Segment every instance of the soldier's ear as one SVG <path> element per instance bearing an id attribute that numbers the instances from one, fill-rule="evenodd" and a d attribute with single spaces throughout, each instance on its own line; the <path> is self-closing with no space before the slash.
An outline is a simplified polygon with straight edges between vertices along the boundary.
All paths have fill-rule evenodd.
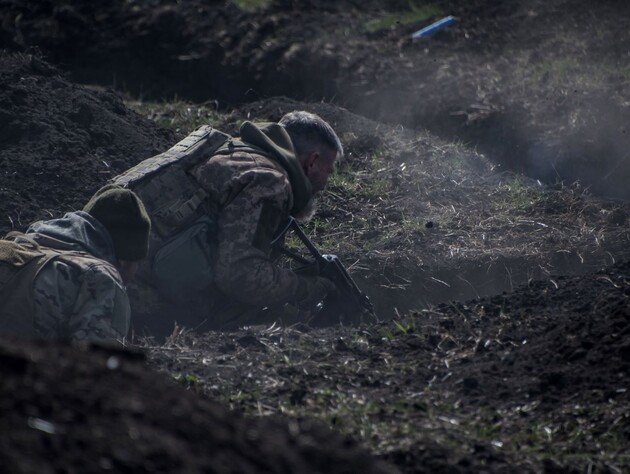
<path id="1" fill-rule="evenodd" d="M 319 159 L 320 155 L 318 151 L 313 151 L 307 155 L 307 157 L 303 164 L 304 170 L 308 177 L 310 171 L 317 161 Z"/>

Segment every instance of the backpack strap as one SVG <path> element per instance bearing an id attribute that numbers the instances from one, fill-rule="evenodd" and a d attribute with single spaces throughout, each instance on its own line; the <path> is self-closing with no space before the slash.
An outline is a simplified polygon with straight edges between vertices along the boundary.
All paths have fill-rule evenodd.
<path id="1" fill-rule="evenodd" d="M 21 269 L 28 267 L 30 263 L 47 255 L 34 240 L 19 232 L 14 231 L 7 234 L 4 239 L 0 240 L 0 293 L 6 290 L 6 286 Z M 16 239 L 20 239 L 19 243 Z"/>
<path id="2" fill-rule="evenodd" d="M 22 232 L 16 231 L 11 231 L 5 235 L 4 240 L 11 241 L 23 246 L 27 247 L 34 251 L 41 251 L 41 246 L 29 235 Z"/>
<path id="3" fill-rule="evenodd" d="M 261 155 L 272 159 L 273 155 L 268 151 L 264 150 L 264 149 L 242 141 L 236 138 L 230 137 L 230 139 L 214 152 L 214 155 L 225 155 L 240 152 L 249 153 L 253 153 Z"/>
<path id="4" fill-rule="evenodd" d="M 205 125 L 195 131 L 166 151 L 153 157 L 146 159 L 122 174 L 114 178 L 113 183 L 125 187 L 131 187 L 135 184 L 158 172 L 160 170 L 178 161 L 185 169 L 192 167 L 202 159 L 210 156 L 225 143 L 231 138 L 230 136 L 213 128 L 213 127 Z"/>

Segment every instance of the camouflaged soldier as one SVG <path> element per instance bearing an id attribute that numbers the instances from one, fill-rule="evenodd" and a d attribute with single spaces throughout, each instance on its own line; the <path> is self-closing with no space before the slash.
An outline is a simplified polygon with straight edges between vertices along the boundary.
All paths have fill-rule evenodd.
<path id="1" fill-rule="evenodd" d="M 290 305 L 292 315 L 295 309 L 311 307 L 336 288 L 331 281 L 320 277 L 301 275 L 273 263 L 271 240 L 291 215 L 302 221 L 314 213 L 314 196 L 324 188 L 337 160 L 343 153 L 342 145 L 330 125 L 315 114 L 298 111 L 285 115 L 278 123 L 255 124 L 247 121 L 241 125 L 239 139 L 229 137 L 225 144 L 184 171 L 180 170 L 181 178 L 176 185 L 175 171 L 157 171 L 159 164 L 142 163 L 113 182 L 129 183 L 129 173 L 139 175 L 151 173 L 148 179 L 140 178 L 141 186 L 130 186 L 143 198 L 154 225 L 151 238 L 152 253 L 139 272 L 136 282 L 130 289 L 134 319 L 154 334 L 165 335 L 172 331 L 174 323 L 200 329 L 224 329 L 273 320 Z M 175 188 L 181 198 L 169 197 Z M 207 250 L 199 249 L 209 242 Z"/>
<path id="2" fill-rule="evenodd" d="M 25 234 L 13 232 L 0 242 L 0 332 L 45 339 L 84 340 L 105 342 L 124 341 L 130 329 L 130 307 L 124 284 L 133 276 L 139 261 L 147 255 L 150 220 L 140 199 L 131 191 L 109 185 L 97 192 L 81 211 L 67 213 L 63 218 L 36 222 L 29 227 Z"/>

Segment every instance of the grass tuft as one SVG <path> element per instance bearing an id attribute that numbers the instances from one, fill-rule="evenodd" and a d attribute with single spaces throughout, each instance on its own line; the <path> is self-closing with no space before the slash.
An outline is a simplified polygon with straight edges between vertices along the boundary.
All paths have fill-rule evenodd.
<path id="1" fill-rule="evenodd" d="M 178 133 L 188 134 L 202 125 L 211 125 L 222 120 L 223 116 L 217 110 L 216 105 L 212 103 L 194 104 L 176 99 L 169 102 L 146 102 L 141 100 L 137 101 L 127 101 L 126 105 L 139 114 L 165 128 L 171 129 Z"/>
<path id="2" fill-rule="evenodd" d="M 262 10 L 266 8 L 270 5 L 271 1 L 269 0 L 232 0 L 232 3 L 236 5 L 240 10 L 248 12 L 253 12 L 258 10 Z"/>
<path id="3" fill-rule="evenodd" d="M 410 1 L 408 10 L 394 13 L 389 13 L 383 16 L 368 21 L 364 27 L 367 33 L 373 33 L 394 28 L 400 25 L 407 25 L 420 22 L 435 16 L 442 14 L 441 8 L 433 3 L 422 5 L 417 5 L 416 2 Z"/>

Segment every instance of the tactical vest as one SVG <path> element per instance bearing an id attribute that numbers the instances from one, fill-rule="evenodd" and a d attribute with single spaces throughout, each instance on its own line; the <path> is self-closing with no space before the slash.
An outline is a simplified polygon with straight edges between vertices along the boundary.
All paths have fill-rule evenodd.
<path id="1" fill-rule="evenodd" d="M 208 194 L 189 172 L 204 160 L 218 154 L 229 154 L 237 152 L 251 152 L 270 157 L 268 152 L 234 138 L 209 126 L 202 126 L 165 152 L 145 160 L 113 179 L 113 183 L 133 190 L 142 200 L 151 219 L 152 225 L 149 248 L 149 257 L 139 270 L 138 278 L 158 288 L 162 296 L 170 299 L 181 300 L 185 294 L 193 294 L 206 288 L 213 281 L 212 264 L 212 240 L 216 234 L 215 225 L 216 205 L 207 201 Z"/>
<path id="2" fill-rule="evenodd" d="M 152 220 L 152 228 L 163 239 L 168 238 L 176 231 L 182 230 L 210 211 L 207 207 L 207 193 L 190 174 L 191 169 L 205 159 L 217 154 L 227 154 L 239 151 L 254 152 L 266 156 L 270 154 L 261 149 L 244 143 L 209 126 L 202 126 L 167 151 L 145 160 L 113 179 L 113 183 L 130 189 L 140 196 Z"/>
<path id="3" fill-rule="evenodd" d="M 41 246 L 28 236 L 17 232 L 11 232 L 6 239 L 13 239 L 20 238 L 19 244 L 13 240 L 0 240 L 0 333 L 6 333 L 29 337 L 34 336 L 34 323 L 35 307 L 33 295 L 33 289 L 34 283 L 41 269 L 51 260 L 63 257 L 82 257 L 73 261 L 76 265 L 80 261 L 84 262 L 87 270 L 91 262 L 98 260 L 84 252 L 69 250 L 59 250 Z"/>

